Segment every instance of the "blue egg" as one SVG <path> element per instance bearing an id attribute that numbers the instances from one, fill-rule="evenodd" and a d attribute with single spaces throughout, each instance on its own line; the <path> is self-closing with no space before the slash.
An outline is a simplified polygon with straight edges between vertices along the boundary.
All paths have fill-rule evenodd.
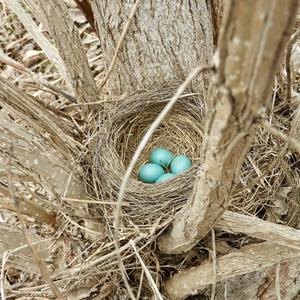
<path id="1" fill-rule="evenodd" d="M 150 162 L 158 164 L 166 168 L 168 167 L 173 157 L 173 155 L 170 151 L 163 148 L 158 148 L 153 151 L 152 152 L 150 156 Z"/>
<path id="2" fill-rule="evenodd" d="M 171 163 L 171 172 L 175 174 L 179 174 L 189 169 L 192 165 L 192 161 L 185 155 L 179 155 L 175 157 L 174 157 Z"/>
<path id="3" fill-rule="evenodd" d="M 138 175 L 140 180 L 145 183 L 154 183 L 159 177 L 165 173 L 164 169 L 160 165 L 152 163 L 145 163 L 141 168 Z"/>
<path id="4" fill-rule="evenodd" d="M 162 175 L 154 182 L 156 183 L 160 183 L 171 180 L 172 179 L 175 177 L 176 177 L 176 175 L 172 173 L 166 173 Z"/>

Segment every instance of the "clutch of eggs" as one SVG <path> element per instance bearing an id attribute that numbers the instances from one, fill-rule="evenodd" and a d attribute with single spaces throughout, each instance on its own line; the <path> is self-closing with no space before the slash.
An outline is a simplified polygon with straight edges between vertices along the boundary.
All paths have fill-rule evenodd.
<path id="1" fill-rule="evenodd" d="M 176 175 L 180 174 L 189 169 L 192 165 L 192 161 L 185 155 L 180 155 L 174 156 L 169 150 L 162 148 L 157 148 L 151 152 L 150 157 L 150 162 L 143 165 L 139 171 L 138 176 L 141 181 L 145 183 L 160 183 L 168 181 L 173 179 Z"/>

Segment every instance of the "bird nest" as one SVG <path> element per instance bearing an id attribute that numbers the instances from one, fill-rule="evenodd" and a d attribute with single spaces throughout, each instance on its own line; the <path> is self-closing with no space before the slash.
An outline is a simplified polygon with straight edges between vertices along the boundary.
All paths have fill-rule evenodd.
<path id="1" fill-rule="evenodd" d="M 128 221 L 124 227 L 125 231 L 130 228 L 150 228 L 155 224 L 165 224 L 171 221 L 186 202 L 192 193 L 196 174 L 201 167 L 201 145 L 204 133 L 204 125 L 207 108 L 206 103 L 195 94 L 190 91 L 186 91 L 177 102 L 171 111 L 160 124 L 138 160 L 128 182 L 122 208 L 124 219 Z M 92 176 L 103 201 L 116 202 L 126 169 L 138 145 L 152 123 L 166 104 L 174 94 L 175 90 L 167 87 L 155 92 L 137 92 L 118 103 L 113 110 L 110 108 L 101 127 L 101 137 L 93 147 Z M 256 133 L 253 144 L 244 161 L 240 177 L 232 196 L 231 210 L 249 213 L 255 215 L 260 213 L 261 218 L 266 218 L 266 207 L 272 207 L 278 188 L 287 183 L 289 177 L 293 176 L 287 162 L 290 157 L 290 151 L 281 140 L 271 135 L 262 128 L 257 127 Z M 137 175 L 139 169 L 149 158 L 150 152 L 157 147 L 163 147 L 171 151 L 175 154 L 186 154 L 192 159 L 193 167 L 173 180 L 157 184 L 148 184 L 140 182 Z M 107 221 L 112 222 L 114 206 L 109 209 L 104 205 L 102 211 L 105 211 Z M 281 119 L 277 119 L 272 110 L 273 122 L 284 129 L 286 123 Z M 266 118 L 270 117 L 266 114 Z"/>
<path id="2" fill-rule="evenodd" d="M 191 194 L 194 180 L 197 171 L 201 165 L 200 151 L 204 128 L 205 104 L 195 94 L 188 92 L 180 98 L 171 111 L 162 122 L 150 140 L 136 164 L 128 183 L 124 200 L 123 212 L 136 224 L 141 225 L 146 223 L 153 224 L 158 218 L 165 219 L 175 214 Z M 103 127 L 105 131 L 101 139 L 94 149 L 93 174 L 105 199 L 116 200 L 126 169 L 139 143 L 151 124 L 174 94 L 174 89 L 165 88 L 156 93 L 142 92 L 136 93 L 125 100 L 110 113 Z M 137 174 L 141 166 L 149 160 L 150 152 L 157 147 L 163 147 L 169 150 L 174 154 L 186 154 L 192 159 L 193 165 L 190 170 L 170 181 L 159 184 L 147 184 L 139 181 Z"/>

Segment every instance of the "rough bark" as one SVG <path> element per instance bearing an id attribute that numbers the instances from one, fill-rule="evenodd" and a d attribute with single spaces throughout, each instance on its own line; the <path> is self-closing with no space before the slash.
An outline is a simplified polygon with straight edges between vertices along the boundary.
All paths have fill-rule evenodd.
<path id="1" fill-rule="evenodd" d="M 172 1 L 147 0 L 141 2 L 137 11 L 119 55 L 117 62 L 110 78 L 109 91 L 114 94 L 119 94 L 133 91 L 140 88 L 148 88 L 159 85 L 171 84 L 175 80 L 183 81 L 196 64 L 210 64 L 213 52 L 213 34 L 210 22 L 210 16 L 206 6 L 205 0 L 194 0 Z M 135 1 L 99 0 L 91 2 L 103 50 L 106 55 L 107 65 L 111 60 L 123 28 Z M 192 84 L 194 89 L 200 92 L 204 92 L 208 82 L 202 75 Z"/>
<path id="2" fill-rule="evenodd" d="M 32 201 L 25 199 L 17 199 L 20 203 L 20 210 L 21 214 L 33 217 L 37 220 L 49 225 L 53 225 L 55 221 L 55 215 L 50 213 L 41 206 L 38 204 Z M 5 187 L 0 184 L 0 195 L 1 199 L 0 204 L 0 209 L 4 209 L 16 212 L 16 208 L 14 202 L 12 201 L 9 189 Z"/>
<path id="3" fill-rule="evenodd" d="M 9 257 L 9 263 L 11 263 L 16 267 L 29 273 L 39 274 L 40 271 L 31 257 L 31 251 L 27 245 L 25 241 L 24 236 L 21 230 L 14 228 L 4 224 L 0 224 L 0 234 L 1 238 L 0 247 L 0 260 L 2 259 L 5 252 L 8 251 Z M 51 244 L 49 240 L 42 238 L 36 234 L 30 236 L 35 249 L 39 255 L 42 260 L 45 261 L 50 258 L 49 248 Z M 50 263 L 47 267 L 47 271 L 51 272 Z"/>
<path id="4" fill-rule="evenodd" d="M 1 106 L 14 115 L 23 120 L 29 125 L 31 126 L 32 130 L 44 137 L 46 133 L 46 138 L 51 142 L 53 147 L 63 153 L 66 157 L 71 158 L 70 152 L 74 154 L 78 152 L 80 145 L 72 136 L 72 127 L 70 123 L 54 114 L 44 103 L 28 94 L 25 93 L 11 84 L 1 77 L 0 78 L 0 102 Z M 24 130 L 24 132 L 28 132 L 28 130 Z"/>
<path id="5" fill-rule="evenodd" d="M 19 0 L 6 0 L 8 7 L 15 13 L 22 23 L 28 32 L 31 34 L 35 41 L 43 50 L 46 56 L 54 63 L 57 68 L 58 72 L 59 72 L 66 82 L 69 82 L 69 77 L 66 69 L 58 51 L 57 50 L 42 33 L 28 12 L 24 8 Z"/>
<path id="6" fill-rule="evenodd" d="M 58 118 L 50 112 L 40 103 L 34 98 L 22 92 L 6 82 L 0 76 L 0 101 L 1 105 L 26 122 L 33 126 L 31 132 L 23 125 L 19 125 L 7 116 L 6 112 L 2 109 L 0 112 L 0 170 L 5 173 L 10 156 L 14 164 L 14 170 L 19 170 L 21 174 L 25 175 L 29 178 L 32 177 L 33 181 L 42 184 L 44 188 L 48 191 L 49 195 L 64 195 L 69 197 L 80 198 L 84 193 L 84 185 L 80 179 L 81 169 L 73 165 L 71 153 L 78 153 L 77 143 L 71 138 L 71 128 L 68 123 Z M 12 154 L 9 149 L 11 144 L 13 144 Z M 67 185 L 69 178 L 71 182 Z"/>
<path id="7" fill-rule="evenodd" d="M 218 229 L 233 233 L 238 234 L 242 233 L 255 238 L 260 239 L 291 248 L 295 249 L 300 250 L 300 231 L 290 227 L 262 220 L 254 216 L 248 216 L 228 211 L 225 211 L 221 218 L 217 221 L 214 227 Z"/>
<path id="8" fill-rule="evenodd" d="M 80 39 L 78 31 L 69 15 L 68 11 L 64 2 L 59 0 L 46 1 L 26 0 L 26 2 L 30 7 L 38 19 L 40 19 L 51 35 L 68 72 L 69 81 L 73 88 L 75 95 L 79 102 L 92 102 L 97 101 L 98 98 L 96 85 L 85 53 Z"/>
<path id="9" fill-rule="evenodd" d="M 297 10 L 298 1 L 292 0 L 287 1 L 283 0 L 262 1 L 258 0 L 237 1 L 231 0 L 229 4 L 218 51 L 219 61 L 216 76 L 209 95 L 211 112 L 206 125 L 206 134 L 203 143 L 203 164 L 195 183 L 193 194 L 186 206 L 174 222 L 172 227 L 163 235 L 159 242 L 159 246 L 162 251 L 169 253 L 177 253 L 188 251 L 202 238 L 206 235 L 216 221 L 230 204 L 231 193 L 236 182 L 244 157 L 248 150 L 252 139 L 255 120 L 261 109 L 269 100 L 274 77 L 288 38 L 294 23 Z"/>
<path id="10" fill-rule="evenodd" d="M 254 244 L 246 246 L 241 249 L 218 258 L 217 261 L 217 282 L 255 271 L 263 270 L 277 263 L 289 260 L 295 260 L 299 265 L 300 256 L 300 252 L 296 250 L 292 250 L 282 246 L 275 245 L 271 243 L 263 243 L 259 244 Z M 166 290 L 170 299 L 183 299 L 190 295 L 193 295 L 198 293 L 214 282 L 213 269 L 212 261 L 207 260 L 199 266 L 189 269 L 191 270 L 179 272 L 166 282 Z M 298 283 L 298 290 L 299 288 L 299 281 Z"/>

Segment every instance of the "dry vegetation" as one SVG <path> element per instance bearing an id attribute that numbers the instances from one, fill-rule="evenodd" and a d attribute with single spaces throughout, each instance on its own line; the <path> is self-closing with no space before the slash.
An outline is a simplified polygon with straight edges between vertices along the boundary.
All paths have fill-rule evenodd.
<path id="1" fill-rule="evenodd" d="M 300 60 L 298 18 L 289 44 L 275 76 L 272 93 L 263 109 L 256 103 L 260 111 L 255 117 L 255 127 L 251 128 L 254 138 L 245 142 L 252 145 L 245 155 L 239 177 L 230 190 L 228 200 L 203 237 L 190 251 L 173 255 L 163 253 L 163 247 L 157 241 L 193 195 L 194 184 L 204 161 L 201 150 L 207 116 L 211 116 L 210 103 L 200 97 L 198 93 L 187 87 L 150 138 L 134 166 L 121 201 L 122 181 L 139 145 L 151 125 L 176 92 L 181 83 L 177 81 L 151 90 L 143 89 L 113 98 L 103 84 L 109 79 L 107 70 L 115 66 L 106 63 L 93 24 L 88 23 L 74 1 L 52 1 L 47 10 L 35 0 L 24 0 L 24 6 L 18 6 L 18 1 L 4 1 L 0 6 L 0 202 L 0 299 L 127 299 L 129 291 L 122 281 L 128 281 L 133 294 L 139 299 L 181 299 L 197 293 L 192 299 L 207 299 L 213 295 L 218 299 L 224 299 L 226 292 L 228 299 L 272 299 L 281 294 L 283 299 L 296 299 L 300 285 L 298 270 L 300 263 L 300 215 L 299 192 L 300 187 L 299 142 L 300 136 L 298 78 Z M 150 151 L 157 146 L 164 146 L 176 153 L 186 153 L 193 158 L 193 169 L 172 181 L 158 185 L 145 185 L 137 180 L 137 170 L 146 161 Z M 129 28 L 135 11 L 141 3 L 137 3 L 125 27 Z M 216 31 L 220 22 L 219 15 L 215 20 Z M 68 14 L 64 20 L 60 18 L 61 11 Z M 204 73 L 212 74 L 212 69 L 206 68 Z M 62 22 L 50 22 L 55 17 Z M 121 50 L 122 40 L 117 44 Z"/>

